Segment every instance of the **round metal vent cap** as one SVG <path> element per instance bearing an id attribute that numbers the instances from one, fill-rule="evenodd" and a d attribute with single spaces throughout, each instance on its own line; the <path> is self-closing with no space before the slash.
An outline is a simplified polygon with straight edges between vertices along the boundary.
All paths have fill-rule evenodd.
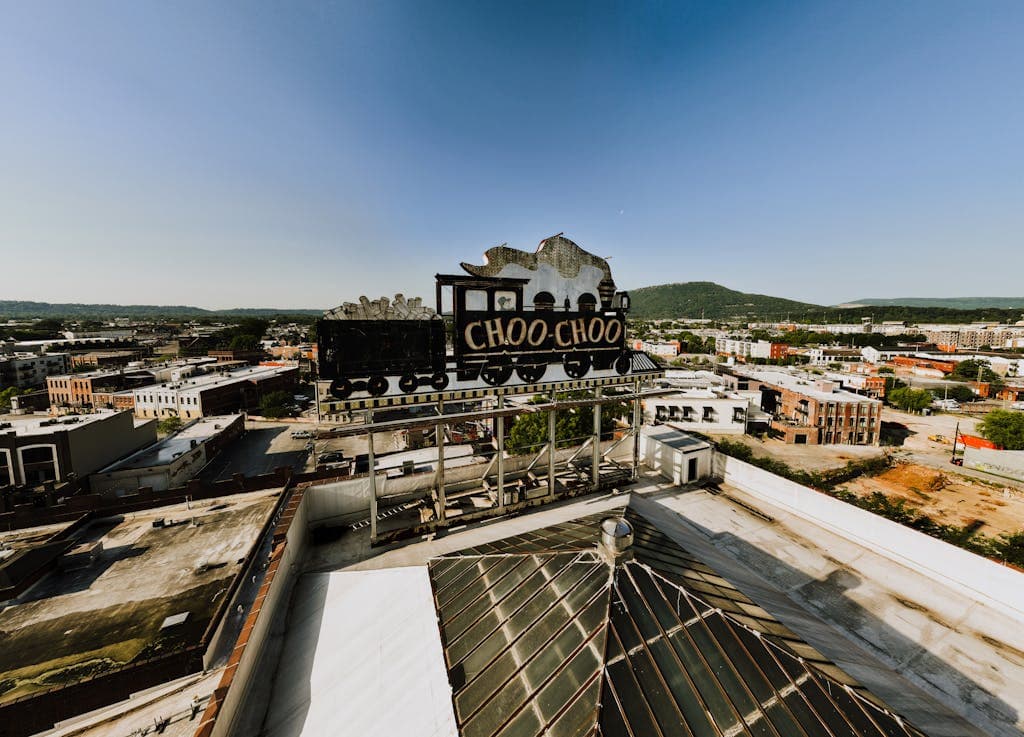
<path id="1" fill-rule="evenodd" d="M 634 538 L 634 532 L 632 527 L 623 517 L 606 517 L 601 523 L 601 536 L 602 544 L 609 550 L 617 554 L 623 552 L 632 545 Z"/>

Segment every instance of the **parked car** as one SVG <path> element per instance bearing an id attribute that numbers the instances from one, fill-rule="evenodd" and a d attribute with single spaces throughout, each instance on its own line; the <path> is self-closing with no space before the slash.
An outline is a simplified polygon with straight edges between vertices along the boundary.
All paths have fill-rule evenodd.
<path id="1" fill-rule="evenodd" d="M 1024 411 L 1024 402 L 1015 402 L 1011 404 L 1011 408 L 1015 410 Z"/>
<path id="2" fill-rule="evenodd" d="M 296 430 L 291 433 L 291 437 L 297 439 L 311 439 L 315 436 L 313 433 L 307 430 Z"/>

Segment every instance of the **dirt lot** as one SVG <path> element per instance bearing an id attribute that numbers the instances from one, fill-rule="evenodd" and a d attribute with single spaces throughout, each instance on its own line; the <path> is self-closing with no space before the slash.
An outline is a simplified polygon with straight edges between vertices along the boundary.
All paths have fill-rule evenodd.
<path id="1" fill-rule="evenodd" d="M 104 551 L 91 566 L 74 571 L 52 573 L 0 612 L 0 702 L 79 678 L 197 641 L 209 622 L 221 596 L 238 570 L 274 504 L 275 496 L 267 491 L 222 499 L 223 506 L 207 501 L 188 509 L 184 504 L 98 521 L 80 533 L 80 542 L 100 540 Z M 162 630 L 165 617 L 188 611 L 186 623 Z M 158 516 L 181 523 L 157 529 L 151 525 Z M 208 571 L 196 572 L 199 563 L 208 563 Z"/>
<path id="2" fill-rule="evenodd" d="M 793 468 L 810 471 L 822 471 L 842 467 L 852 460 L 857 461 L 879 456 L 884 453 L 884 449 L 872 446 L 828 445 L 802 445 L 788 444 L 776 439 L 760 440 L 752 436 L 723 435 L 712 437 L 716 440 L 726 440 L 734 442 L 741 442 L 751 448 L 756 456 L 773 458 L 785 463 Z"/>
<path id="3" fill-rule="evenodd" d="M 948 462 L 952 446 L 928 440 L 929 435 L 941 435 L 951 440 L 954 436 L 957 428 L 963 433 L 974 434 L 978 418 L 967 416 L 960 413 L 946 413 L 924 416 L 902 412 L 886 407 L 883 411 L 882 420 L 887 423 L 898 423 L 907 427 L 910 432 L 899 449 L 913 454 Z"/>
<path id="4" fill-rule="evenodd" d="M 1024 494 L 1015 489 L 1010 489 L 998 484 L 972 479 L 951 471 L 946 471 L 914 463 L 901 463 L 888 471 L 875 477 L 861 478 L 844 485 L 846 489 L 859 495 L 880 491 L 891 497 L 898 497 L 939 523 L 963 526 L 976 520 L 983 522 L 978 532 L 991 536 L 1024 529 Z"/>

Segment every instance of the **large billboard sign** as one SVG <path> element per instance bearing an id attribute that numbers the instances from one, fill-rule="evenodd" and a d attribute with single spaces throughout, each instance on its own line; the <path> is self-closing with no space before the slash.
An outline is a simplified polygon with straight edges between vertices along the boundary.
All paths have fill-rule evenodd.
<path id="1" fill-rule="evenodd" d="M 328 312 L 319 324 L 320 377 L 331 382 L 328 394 L 342 400 L 365 393 L 373 397 L 479 386 L 498 386 L 514 380 L 530 385 L 546 377 L 550 381 L 576 380 L 603 371 L 611 378 L 625 376 L 633 371 L 633 352 L 626 349 L 626 313 L 630 304 L 626 293 L 616 292 L 607 261 L 588 253 L 560 234 L 544 240 L 533 254 L 503 246 L 487 250 L 483 265 L 462 264 L 466 275 L 437 275 L 438 310 L 427 309 L 419 299 L 361 299 Z M 450 294 L 450 310 L 442 310 L 442 294 Z"/>
<path id="2" fill-rule="evenodd" d="M 625 334 L 625 322 L 620 314 L 607 315 L 597 314 L 567 317 L 563 314 L 552 313 L 507 316 L 469 313 L 462 316 L 464 323 L 458 328 L 463 351 L 466 355 L 505 351 L 516 353 L 535 351 L 545 352 L 621 348 Z"/>

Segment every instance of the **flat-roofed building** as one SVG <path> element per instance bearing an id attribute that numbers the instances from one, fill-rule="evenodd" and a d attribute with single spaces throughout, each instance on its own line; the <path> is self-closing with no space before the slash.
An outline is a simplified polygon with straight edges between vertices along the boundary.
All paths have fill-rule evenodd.
<path id="1" fill-rule="evenodd" d="M 156 441 L 156 422 L 139 422 L 128 412 L 103 411 L 87 414 L 60 417 L 31 416 L 11 418 L 0 424 L 0 486 L 32 486 L 68 480 L 71 473 L 81 478 Z"/>
<path id="2" fill-rule="evenodd" d="M 778 360 L 785 359 L 788 355 L 788 344 L 762 340 L 757 341 L 717 337 L 715 343 L 716 354 L 735 357 L 742 360 L 748 358 L 770 360 Z"/>
<path id="3" fill-rule="evenodd" d="M 110 393 L 154 383 L 153 373 L 145 370 L 102 370 L 73 374 L 67 374 L 48 377 L 46 381 L 49 394 L 51 407 L 62 408 L 77 408 L 100 407 L 106 405 L 102 400 L 98 403 L 94 395 L 99 393 L 105 396 Z"/>
<path id="4" fill-rule="evenodd" d="M 293 366 L 255 366 L 233 371 L 215 372 L 195 376 L 178 381 L 152 385 L 134 390 L 135 412 L 137 416 L 157 418 L 178 417 L 185 420 L 216 414 L 225 414 L 257 408 L 263 396 L 272 391 L 282 390 L 292 393 L 298 377 L 298 368 Z"/>
<path id="5" fill-rule="evenodd" d="M 92 492 L 113 496 L 135 493 L 140 488 L 147 487 L 157 491 L 183 486 L 216 456 L 225 445 L 242 434 L 244 430 L 244 420 L 242 415 L 213 416 L 193 421 L 176 433 L 96 472 L 88 479 Z"/>
<path id="6" fill-rule="evenodd" d="M 761 389 L 761 408 L 772 415 L 771 430 L 788 443 L 803 444 L 829 444 L 878 445 L 880 441 L 882 401 L 841 389 L 837 382 L 774 371 L 754 371 L 748 369 L 744 375 L 749 390 Z"/>
<path id="7" fill-rule="evenodd" d="M 57 353 L 39 354 L 28 352 L 19 352 L 6 355 L 0 355 L 0 389 L 9 387 L 26 388 L 44 385 L 48 376 L 66 373 L 68 369 L 68 355 L 64 353 Z"/>
<path id="8" fill-rule="evenodd" d="M 726 434 L 744 434 L 749 411 L 757 408 L 760 395 L 756 393 L 740 393 L 719 389 L 688 389 L 675 394 L 648 398 L 643 402 L 645 421 L 652 424 L 667 424 L 682 430 L 691 430 L 703 433 Z"/>

